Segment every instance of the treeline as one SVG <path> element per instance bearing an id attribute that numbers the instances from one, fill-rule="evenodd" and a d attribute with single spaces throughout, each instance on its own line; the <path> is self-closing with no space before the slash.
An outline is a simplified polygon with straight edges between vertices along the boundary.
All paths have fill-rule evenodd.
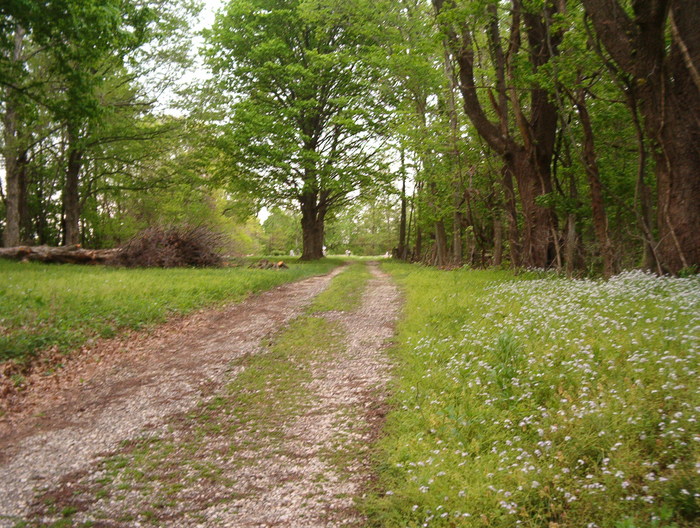
<path id="1" fill-rule="evenodd" d="M 192 58 L 192 22 L 196 12 L 188 1 L 80 0 L 12 0 L 0 3 L 0 92 L 5 183 L 1 189 L 0 224 L 4 244 L 82 244 L 88 247 L 114 247 L 147 225 L 184 222 L 229 230 L 242 252 L 299 250 L 305 259 L 320 258 L 322 250 L 384 253 L 441 266 L 463 265 L 549 268 L 608 276 L 623 268 L 640 266 L 661 273 L 691 272 L 700 265 L 700 9 L 696 0 L 355 0 L 231 0 L 222 7 L 212 27 L 205 31 L 202 59 L 212 77 L 182 96 L 178 118 L 158 109 Z M 289 212 L 277 217 L 278 242 L 258 237 L 259 225 L 249 219 L 263 206 Z"/>
<path id="2" fill-rule="evenodd" d="M 404 0 L 393 2 L 393 19 L 386 19 L 393 36 L 391 60 L 386 67 L 392 72 L 403 174 L 415 173 L 415 190 L 403 199 L 404 217 L 397 253 L 403 258 L 420 259 L 436 265 L 499 265 L 507 258 L 513 266 L 596 271 L 608 276 L 624 267 L 642 266 L 660 273 L 697 269 L 700 262 L 700 44 L 697 29 L 700 19 L 700 4 L 692 0 L 641 2 L 590 0 L 514 0 L 510 1 Z"/>
<path id="3" fill-rule="evenodd" d="M 182 168 L 194 166 L 186 121 L 156 112 L 159 97 L 170 97 L 178 77 L 190 61 L 189 23 L 196 12 L 186 2 L 115 0 L 51 0 L 47 2 L 28 0 L 11 0 L 0 4 L 0 109 L 2 120 L 2 156 L 4 163 L 4 187 L 0 186 L 0 226 L 4 245 L 35 244 L 64 245 L 81 244 L 90 247 L 112 247 L 165 215 L 165 221 L 176 221 L 190 209 L 202 209 L 202 201 L 213 200 L 210 191 L 192 192 L 192 173 Z"/>

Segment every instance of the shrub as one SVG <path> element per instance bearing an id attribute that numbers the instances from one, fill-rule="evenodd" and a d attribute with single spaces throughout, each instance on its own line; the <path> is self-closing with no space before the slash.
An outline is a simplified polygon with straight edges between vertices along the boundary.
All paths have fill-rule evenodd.
<path id="1" fill-rule="evenodd" d="M 122 248 L 116 263 L 128 267 L 159 267 L 163 268 L 180 267 L 206 267 L 219 266 L 223 263 L 222 248 L 225 244 L 224 236 L 206 227 L 200 226 L 156 226 L 148 228 L 135 236 L 126 244 Z"/>

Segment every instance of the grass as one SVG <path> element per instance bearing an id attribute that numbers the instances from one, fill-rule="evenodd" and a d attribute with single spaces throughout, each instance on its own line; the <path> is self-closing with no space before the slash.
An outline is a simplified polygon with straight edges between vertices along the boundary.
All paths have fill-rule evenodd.
<path id="1" fill-rule="evenodd" d="M 54 347 L 64 353 L 76 348 L 91 338 L 113 336 L 125 329 L 138 329 L 158 323 L 175 314 L 185 314 L 206 306 L 241 300 L 251 293 L 271 288 L 279 284 L 326 272 L 342 262 L 334 258 L 312 263 L 303 263 L 286 259 L 291 269 L 281 270 L 263 270 L 243 268 L 205 269 L 127 269 L 13 262 L 0 259 L 0 362 L 10 360 L 27 364 L 40 351 Z"/>
<path id="2" fill-rule="evenodd" d="M 700 396 L 698 388 L 700 341 L 700 279 L 657 278 L 638 272 L 621 275 L 610 281 L 575 281 L 531 274 L 515 278 L 507 272 L 462 270 L 446 272 L 392 263 L 384 265 L 405 289 L 407 303 L 395 353 L 397 361 L 394 404 L 380 445 L 378 490 L 364 503 L 373 527 L 549 527 L 674 528 L 695 526 L 700 515 Z"/>
<path id="3" fill-rule="evenodd" d="M 371 276 L 366 264 L 359 262 L 350 263 L 349 269 L 345 271 L 334 279 L 329 288 L 320 294 L 314 302 L 311 308 L 311 312 L 344 311 L 352 311 L 360 306 L 366 283 Z"/>

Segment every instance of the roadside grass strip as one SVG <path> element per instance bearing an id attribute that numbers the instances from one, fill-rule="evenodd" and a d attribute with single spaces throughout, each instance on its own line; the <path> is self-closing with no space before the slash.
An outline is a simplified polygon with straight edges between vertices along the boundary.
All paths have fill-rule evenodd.
<path id="1" fill-rule="evenodd" d="M 207 306 L 239 301 L 249 295 L 284 283 L 327 272 L 340 264 L 341 260 L 326 259 L 313 263 L 288 262 L 289 270 L 265 270 L 242 268 L 202 269 L 131 269 L 13 262 L 0 259 L 0 362 L 11 360 L 21 363 L 30 362 L 38 352 L 54 347 L 61 352 L 67 352 L 83 344 L 90 338 L 111 337 L 125 329 L 138 329 L 156 324 L 175 314 L 185 314 Z"/>
<path id="2" fill-rule="evenodd" d="M 624 273 L 607 281 L 569 280 L 543 274 L 526 274 L 517 278 L 506 272 L 461 270 L 448 272 L 392 263 L 383 265 L 404 288 L 407 302 L 395 352 L 397 364 L 393 403 L 378 460 L 380 475 L 375 494 L 364 504 L 374 527 L 504 527 L 593 528 L 696 527 L 700 514 L 700 400 L 698 359 L 700 355 L 700 278 L 661 278 L 637 271 Z"/>
<path id="3" fill-rule="evenodd" d="M 228 515 L 236 511 L 240 504 L 261 491 L 260 468 L 298 457 L 298 453 L 289 452 L 285 429 L 315 404 L 317 397 L 310 388 L 315 371 L 321 370 L 345 350 L 345 331 L 341 323 L 310 313 L 296 319 L 269 341 L 259 353 L 240 358 L 230 364 L 231 382 L 189 412 L 169 418 L 166 428 L 122 444 L 121 448 L 103 458 L 89 471 L 67 476 L 58 486 L 42 490 L 30 518 L 15 526 L 86 526 L 106 520 L 147 525 L 186 525 L 217 520 L 211 513 L 214 509 Z M 342 290 L 336 290 L 325 302 L 340 307 Z M 350 272 L 351 268 L 337 276 L 333 281 Z M 288 476 L 278 475 L 281 485 Z M 45 519 L 36 524 L 30 519 Z M 354 282 L 362 290 L 365 284 Z M 359 268 L 352 273 L 363 273 Z M 300 460 L 301 468 L 307 462 Z M 324 457 L 331 456 L 323 450 Z"/>

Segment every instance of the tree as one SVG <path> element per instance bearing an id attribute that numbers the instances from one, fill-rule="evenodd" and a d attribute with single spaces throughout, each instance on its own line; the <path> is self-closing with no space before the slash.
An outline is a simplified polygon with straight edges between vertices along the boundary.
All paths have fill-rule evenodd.
<path id="1" fill-rule="evenodd" d="M 144 3 L 127 0 L 52 0 L 44 3 L 16 0 L 0 8 L 6 17 L 0 25 L 0 76 L 4 132 L 3 151 L 7 175 L 5 245 L 16 245 L 19 241 L 46 240 L 53 214 L 45 205 L 55 202 L 56 191 L 60 189 L 60 229 L 66 244 L 85 243 L 85 215 L 95 217 L 94 211 L 84 211 L 86 205 L 96 205 L 95 196 L 101 188 L 115 187 L 113 180 L 138 171 L 143 176 L 141 168 L 134 170 L 149 155 L 173 156 L 154 146 L 154 140 L 171 134 L 175 120 L 148 118 L 155 102 L 153 96 L 172 80 L 172 74 L 158 75 L 155 70 L 168 71 L 167 65 L 183 66 L 187 61 L 184 35 L 192 8 L 187 1 L 150 0 Z M 31 209 L 38 207 L 36 229 L 31 233 Z M 139 151 L 133 145 L 140 142 L 150 142 L 150 148 Z"/>
<path id="2" fill-rule="evenodd" d="M 553 18 L 557 11 L 554 2 L 545 2 L 541 9 L 536 10 L 520 0 L 512 0 L 508 48 L 504 51 L 500 30 L 499 2 L 487 2 L 479 13 L 474 6 L 458 3 L 453 0 L 433 0 L 442 28 L 446 35 L 448 48 L 459 67 L 459 83 L 464 109 L 479 134 L 502 158 L 506 194 L 512 194 L 512 177 L 517 180 L 523 219 L 522 248 L 513 257 L 517 263 L 531 267 L 548 267 L 553 260 L 557 242 L 556 218 L 551 209 L 542 203 L 541 198 L 552 192 L 551 167 L 557 124 L 557 111 L 546 90 L 537 81 L 535 75 L 557 52 L 558 36 L 550 34 Z M 475 23 L 481 23 L 485 29 L 492 67 L 495 73 L 495 91 L 480 96 L 476 74 L 479 55 L 475 50 L 476 33 L 473 28 Z M 517 65 L 524 62 L 516 57 L 521 51 L 523 36 L 527 42 L 526 56 L 532 71 L 518 71 Z M 492 111 L 497 117 L 496 122 L 491 119 L 481 98 L 489 98 Z M 518 133 L 511 130 L 509 116 L 512 112 Z M 511 252 L 520 241 L 511 239 Z"/>
<path id="3" fill-rule="evenodd" d="M 22 126 L 21 117 L 22 110 L 26 107 L 26 97 L 17 87 L 22 86 L 26 72 L 23 66 L 25 37 L 26 31 L 19 21 L 15 20 L 11 23 L 3 24 L 2 30 L 3 42 L 0 64 L 0 74 L 3 78 L 0 88 L 4 105 L 2 118 L 3 136 L 3 151 L 6 188 L 5 205 L 5 216 L 7 220 L 3 234 L 3 241 L 6 246 L 17 246 L 21 238 L 20 232 L 22 211 L 25 201 L 27 149 L 26 128 Z M 5 20 L 10 21 L 9 15 Z"/>
<path id="4" fill-rule="evenodd" d="M 682 269 L 700 265 L 700 150 L 700 34 L 697 30 L 700 19 L 700 4 L 695 0 L 674 0 L 632 1 L 630 10 L 616 0 L 581 0 L 598 37 L 623 76 L 630 77 L 629 86 L 639 102 L 646 133 L 653 143 L 656 169 L 658 208 L 657 215 L 659 238 L 657 253 L 662 264 L 668 271 L 676 273 Z"/>
<path id="5" fill-rule="evenodd" d="M 221 125 L 217 131 L 217 143 L 223 153 L 219 169 L 237 190 L 247 192 L 268 205 L 292 207 L 295 202 L 300 211 L 303 236 L 302 260 L 318 259 L 323 256 L 324 227 L 327 214 L 349 201 L 351 192 L 373 184 L 383 177 L 379 154 L 382 147 L 375 133 L 382 128 L 382 109 L 373 94 L 374 70 L 368 63 L 370 44 L 366 29 L 371 11 L 367 0 L 234 0 L 220 13 L 214 26 L 207 34 L 209 63 L 215 75 L 216 105 Z"/>
<path id="6" fill-rule="evenodd" d="M 292 214 L 277 207 L 270 210 L 270 214 L 263 224 L 263 229 L 266 236 L 265 250 L 267 255 L 286 255 L 293 251 L 296 255 L 301 245 L 301 230 L 298 215 Z"/>

